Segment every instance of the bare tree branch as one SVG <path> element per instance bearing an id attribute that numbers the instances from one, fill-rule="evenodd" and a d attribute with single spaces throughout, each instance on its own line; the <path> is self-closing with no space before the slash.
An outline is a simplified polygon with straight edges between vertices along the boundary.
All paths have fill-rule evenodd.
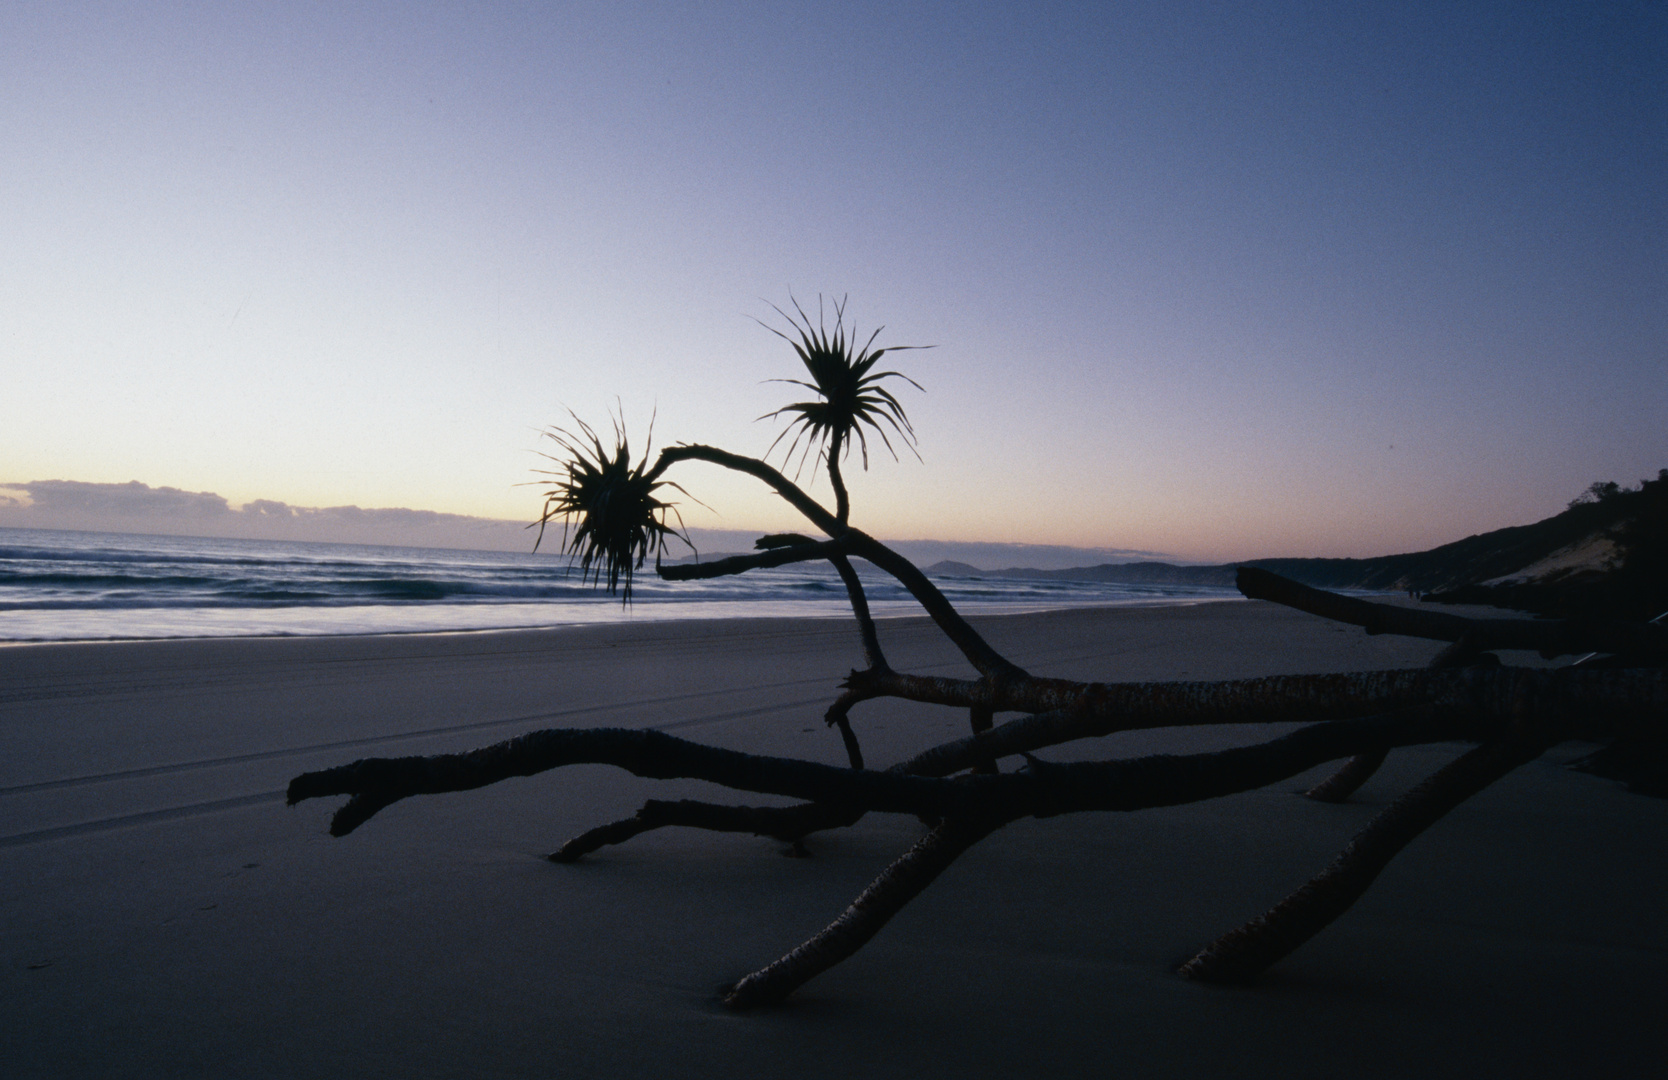
<path id="1" fill-rule="evenodd" d="M 699 444 L 681 444 L 663 449 L 655 465 L 646 475 L 648 480 L 658 480 L 672 464 L 688 460 L 699 460 L 753 476 L 769 486 L 827 535 L 836 539 L 846 531 L 835 515 L 830 513 L 778 470 L 760 460 Z"/>
<path id="2" fill-rule="evenodd" d="M 872 670 L 888 670 L 889 666 L 881 648 L 876 627 L 866 600 L 866 595 L 858 575 L 844 554 L 829 557 L 846 588 L 855 618 L 858 623 L 867 667 Z"/>
<path id="3" fill-rule="evenodd" d="M 1460 803 L 1519 766 L 1538 757 L 1551 744 L 1547 738 L 1521 735 L 1484 743 L 1443 768 L 1392 804 L 1351 841 L 1333 864 L 1265 914 L 1218 939 L 1178 970 L 1186 978 L 1210 982 L 1246 982 L 1295 950 L 1345 912 L 1364 893 L 1392 858 L 1417 836 Z"/>
<path id="4" fill-rule="evenodd" d="M 899 580 L 940 628 L 981 673 L 1001 672 L 1022 675 L 1022 671 L 997 652 L 967 623 L 931 581 L 910 562 L 865 533 L 850 527 L 825 509 L 779 471 L 762 461 L 699 444 L 685 444 L 663 449 L 654 467 L 645 475 L 648 481 L 658 480 L 671 465 L 684 460 L 701 460 L 750 475 L 763 481 L 830 537 L 850 543 L 850 553 L 864 558 Z"/>
<path id="5" fill-rule="evenodd" d="M 1490 737 L 1510 718 L 1487 703 L 1456 707 L 1430 703 L 1384 715 L 1319 723 L 1262 744 L 1207 754 L 1053 765 L 1035 761 L 1022 773 L 941 778 L 892 771 L 856 770 L 708 747 L 653 730 L 599 729 L 536 732 L 469 753 L 392 759 L 370 759 L 297 777 L 288 788 L 289 803 L 329 795 L 353 796 L 332 821 L 332 834 L 344 835 L 386 806 L 407 796 L 473 789 L 514 776 L 528 776 L 569 764 L 610 764 L 642 777 L 702 779 L 737 789 L 873 810 L 937 817 L 1014 818 L 1096 810 L 1130 810 L 1187 802 L 1264 786 L 1311 767 L 1377 746 Z M 1560 711 L 1535 708 L 1528 719 L 1550 726 L 1571 718 Z M 1588 676 L 1626 677 L 1638 672 L 1581 672 Z M 1577 672 L 1512 672 L 1516 674 L 1553 675 Z"/>
<path id="6" fill-rule="evenodd" d="M 1378 748 L 1352 758 L 1334 774 L 1305 793 L 1308 798 L 1321 802 L 1342 803 L 1368 781 L 1384 763 L 1388 756 L 1388 748 Z M 1459 639 L 1442 649 L 1426 666 L 1434 669 L 1463 667 L 1478 660 L 1483 655 L 1477 647 L 1477 633 L 1469 631 Z M 1486 655 L 1498 665 L 1498 659 L 1490 654 Z"/>
<path id="7" fill-rule="evenodd" d="M 1258 567 L 1239 567 L 1235 584 L 1248 598 L 1268 600 L 1329 619 L 1364 627 L 1370 635 L 1386 633 L 1455 642 L 1471 634 L 1475 650 L 1516 649 L 1536 651 L 1547 657 L 1587 652 L 1640 653 L 1661 658 L 1668 657 L 1668 628 L 1619 622 L 1528 619 L 1470 619 L 1459 615 L 1375 603 L 1309 587 Z"/>
<path id="8" fill-rule="evenodd" d="M 981 820 L 946 819 L 880 874 L 831 925 L 772 964 L 743 978 L 728 991 L 723 1002 L 733 1008 L 743 1009 L 778 1003 L 808 980 L 854 954 L 876 934 L 897 912 L 929 885 L 963 852 L 993 831 L 1001 823 Z"/>
<path id="9" fill-rule="evenodd" d="M 1354 756 L 1328 778 L 1305 792 L 1307 797 L 1316 801 L 1330 803 L 1343 803 L 1370 779 L 1387 760 L 1390 749 L 1380 747 Z"/>
<path id="10" fill-rule="evenodd" d="M 688 826 L 712 831 L 746 833 L 795 843 L 814 832 L 849 826 L 862 816 L 863 811 L 823 804 L 803 803 L 788 807 L 755 807 L 722 805 L 690 800 L 670 801 L 650 800 L 633 817 L 596 828 L 570 840 L 548 858 L 554 862 L 572 862 L 604 846 L 622 843 L 644 832 L 670 826 Z"/>
<path id="11" fill-rule="evenodd" d="M 674 581 L 701 580 L 740 574 L 756 569 L 772 568 L 793 563 L 841 557 L 848 546 L 844 540 L 831 540 L 800 545 L 784 546 L 752 554 L 738 555 L 703 563 L 666 564 L 657 567 L 656 572 L 663 580 Z"/>
<path id="12" fill-rule="evenodd" d="M 907 559 L 860 530 L 850 529 L 847 534 L 852 545 L 851 554 L 865 559 L 894 577 L 905 587 L 945 634 L 963 653 L 976 670 L 985 675 L 1007 678 L 1027 678 L 1025 672 L 998 652 L 961 616 L 933 583 Z"/>
<path id="13" fill-rule="evenodd" d="M 1491 669 L 1419 669 L 1304 676 L 1276 676 L 1224 682 L 1080 683 L 1033 678 L 1009 684 L 888 673 L 854 673 L 846 682 L 855 698 L 890 696 L 962 708 L 984 705 L 996 710 L 1033 712 L 968 739 L 946 744 L 922 755 L 949 756 L 957 763 L 945 773 L 969 767 L 980 756 L 1005 757 L 1076 739 L 1157 727 L 1316 721 L 1401 709 L 1427 702 L 1456 710 L 1479 708 L 1502 717 L 1510 698 L 1524 691 L 1537 696 L 1537 707 L 1568 714 L 1577 726 L 1571 737 L 1609 737 L 1620 723 L 1648 723 L 1654 710 L 1668 709 L 1668 681 L 1660 669 L 1608 670 L 1615 680 L 1594 678 L 1600 671 L 1586 668 L 1546 670 L 1507 667 Z"/>

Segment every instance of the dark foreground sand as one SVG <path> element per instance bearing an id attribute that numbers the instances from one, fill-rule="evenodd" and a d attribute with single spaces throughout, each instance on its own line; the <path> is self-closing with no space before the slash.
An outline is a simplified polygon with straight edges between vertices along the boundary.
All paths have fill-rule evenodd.
<path id="1" fill-rule="evenodd" d="M 713 792 L 699 784 L 651 784 L 605 768 L 572 769 L 473 792 L 401 802 L 344 840 L 328 838 L 326 801 L 285 809 L 281 793 L 290 775 L 364 756 L 459 750 L 546 726 L 656 726 L 721 745 L 841 760 L 819 714 L 857 652 L 850 627 L 831 622 L 745 621 L 453 636 L 148 643 L 0 648 L 0 1076 L 374 1077 L 1503 1076 L 1647 1075 L 1661 1059 L 1668 805 L 1558 767 L 1580 747 L 1563 747 L 1464 805 L 1402 855 L 1358 908 L 1252 989 L 1201 988 L 1172 976 L 1173 964 L 1301 883 L 1397 792 L 1457 753 L 1452 746 L 1404 751 L 1349 805 L 1332 808 L 1293 796 L 1303 778 L 1261 792 L 1174 809 L 1020 822 L 977 847 L 854 959 L 807 985 L 785 1008 L 735 1016 L 716 1004 L 716 989 L 815 932 L 921 830 L 914 820 L 876 817 L 814 842 L 814 859 L 784 859 L 772 841 L 668 829 L 565 867 L 539 857 L 574 832 L 631 812 L 643 797 Z M 983 621 L 993 641 L 1035 672 L 1110 679 L 1211 678 L 1423 664 L 1435 645 L 1367 635 L 1260 603 L 1159 610 L 1061 613 Z M 942 710 L 880 704 L 859 712 L 858 727 L 876 765 L 960 732 L 964 719 Z M 923 624 L 892 622 L 883 629 L 897 667 L 961 672 Z M 1229 743 L 1245 731 L 1117 736 L 1084 752 L 1104 756 Z"/>

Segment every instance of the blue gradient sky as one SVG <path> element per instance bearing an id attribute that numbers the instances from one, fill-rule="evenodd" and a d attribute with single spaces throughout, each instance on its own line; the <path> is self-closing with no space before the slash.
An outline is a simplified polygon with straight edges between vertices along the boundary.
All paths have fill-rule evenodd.
<path id="1" fill-rule="evenodd" d="M 855 522 L 882 536 L 1138 548 L 1194 558 L 1376 554 L 1420 548 L 1553 513 L 1596 478 L 1634 482 L 1668 462 L 1668 9 L 1659 4 L 1164 4 L 1069 5 L 668 5 L 7 4 L 0 17 L 0 481 L 128 481 L 308 506 L 398 506 L 506 519 L 536 514 L 537 431 L 573 410 L 599 424 L 617 401 L 636 434 L 658 408 L 657 436 L 761 454 L 778 429 L 753 419 L 788 399 L 765 379 L 796 374 L 791 352 L 748 318 L 776 319 L 765 302 L 850 293 L 849 315 L 890 343 L 938 346 L 896 358 L 929 392 L 904 394 L 926 461 L 883 459 L 852 479 Z M 753 484 L 693 465 L 676 477 L 720 514 L 685 506 L 690 523 L 728 529 L 797 524 Z"/>

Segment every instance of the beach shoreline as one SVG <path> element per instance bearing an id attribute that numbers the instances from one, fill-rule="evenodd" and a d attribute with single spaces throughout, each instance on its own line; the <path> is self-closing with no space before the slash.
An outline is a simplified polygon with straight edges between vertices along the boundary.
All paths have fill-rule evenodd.
<path id="1" fill-rule="evenodd" d="M 670 582 L 646 572 L 636 575 L 628 605 L 565 558 L 533 554 L 103 534 L 36 534 L 0 529 L 0 642 L 149 640 L 182 638 L 319 636 L 529 629 L 698 618 L 803 617 L 849 619 L 848 593 L 832 566 L 797 564 L 708 579 Z M 970 578 L 953 576 L 937 578 L 937 586 L 962 613 L 1013 613 L 1074 607 L 1136 606 L 1239 597 L 1228 587 L 1008 579 L 996 574 Z M 860 568 L 870 612 L 880 618 L 907 617 L 921 613 L 918 600 L 887 574 Z"/>
<path id="2" fill-rule="evenodd" d="M 850 620 L 759 619 L 640 623 L 522 631 L 38 644 L 0 651 L 0 1056 L 12 1076 L 725 1076 L 1053 1076 L 1112 1070 L 1145 1076 L 1460 1076 L 1645 1070 L 1655 1062 L 1666 805 L 1560 766 L 1575 750 L 1562 747 L 1463 805 L 1396 860 L 1357 908 L 1247 991 L 1193 986 L 1170 972 L 1193 949 L 1263 909 L 1325 864 L 1374 811 L 1459 751 L 1450 745 L 1403 750 L 1350 804 L 1329 807 L 1294 797 L 1307 778 L 1183 808 L 1020 821 L 975 848 L 856 957 L 807 985 L 784 1008 L 737 1016 L 718 1007 L 716 989 L 816 932 L 921 831 L 915 820 L 879 815 L 810 842 L 813 859 L 784 859 L 773 841 L 668 828 L 563 867 L 540 858 L 576 832 L 631 813 L 646 798 L 704 797 L 759 804 L 701 783 L 654 783 L 587 766 L 394 806 L 343 840 L 324 834 L 333 799 L 283 807 L 288 777 L 358 758 L 465 750 L 543 727 L 644 726 L 716 745 L 841 764 L 844 752 L 820 717 L 862 652 Z M 1257 601 L 1154 608 L 1080 609 L 972 619 L 995 646 L 1035 673 L 1128 682 L 1421 666 L 1440 644 L 1365 633 Z M 879 701 L 853 713 L 866 754 L 877 767 L 966 731 L 964 714 Z M 1266 738 L 1267 729 L 1131 732 L 1059 750 L 1056 759 L 1184 751 Z M 969 671 L 924 618 L 887 620 L 880 633 L 894 667 L 934 675 Z"/>
<path id="3" fill-rule="evenodd" d="M 291 631 L 230 628 L 223 632 L 98 634 L 12 639 L 0 638 L 0 647 L 130 643 L 157 641 L 194 641 L 236 639 L 280 640 L 317 637 L 333 639 L 465 634 L 528 633 L 638 624 L 733 622 L 761 619 L 851 622 L 850 603 L 841 599 L 810 611 L 804 602 L 792 608 L 755 601 L 739 601 L 726 605 L 702 605 L 702 611 L 690 611 L 691 605 L 655 605 L 620 613 L 619 601 L 607 597 L 588 618 L 523 616 L 527 622 L 463 625 L 456 612 L 474 613 L 491 605 L 455 605 L 434 615 L 432 628 L 339 630 L 304 629 Z M 1064 610 L 1125 610 L 1240 602 L 1239 595 L 1067 603 L 1021 602 L 963 603 L 957 610 L 969 618 L 1025 616 Z M 912 600 L 870 605 L 871 618 L 883 623 L 925 618 L 918 603 Z M 337 614 L 343 609 L 301 608 L 303 618 Z M 205 608 L 200 614 L 211 618 L 218 614 L 247 616 L 247 612 L 224 612 Z M 500 605 L 525 611 L 534 605 Z M 348 609 L 343 617 L 352 620 L 354 609 Z"/>

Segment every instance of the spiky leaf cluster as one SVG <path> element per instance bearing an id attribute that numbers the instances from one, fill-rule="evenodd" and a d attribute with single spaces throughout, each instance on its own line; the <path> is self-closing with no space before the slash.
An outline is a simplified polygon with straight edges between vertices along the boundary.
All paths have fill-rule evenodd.
<path id="1" fill-rule="evenodd" d="M 674 505 L 656 497 L 660 488 L 683 489 L 676 484 L 656 479 L 648 470 L 648 446 L 643 459 L 634 465 L 623 421 L 614 421 L 614 446 L 611 452 L 592 428 L 574 415 L 575 430 L 554 427 L 545 434 L 561 448 L 561 453 L 543 455 L 558 464 L 558 469 L 541 471 L 556 479 L 547 494 L 539 525 L 539 541 L 551 520 L 563 521 L 563 551 L 577 560 L 584 580 L 606 584 L 610 593 L 622 591 L 622 602 L 630 603 L 633 575 L 652 553 L 658 565 L 669 538 L 676 538 L 692 549 Z"/>
<path id="2" fill-rule="evenodd" d="M 887 426 L 913 451 L 914 433 L 902 406 L 882 382 L 896 377 L 922 390 L 918 383 L 897 371 L 874 371 L 883 354 L 915 346 L 872 347 L 884 327 L 876 329 L 860 348 L 856 343 L 856 331 L 844 327 L 844 298 L 834 305 L 836 320 L 832 330 L 827 329 L 819 301 L 819 318 L 814 325 L 795 299 L 792 303 L 798 318 L 771 304 L 789 322 L 795 337 L 762 323 L 793 346 L 811 379 L 773 380 L 803 387 L 819 395 L 815 400 L 793 403 L 759 418 L 791 417 L 789 425 L 771 445 L 770 451 L 792 433 L 786 457 L 789 461 L 804 442 L 802 461 L 818 448 L 835 460 L 849 452 L 853 441 L 857 442 L 865 469 L 869 466 L 865 428 L 872 429 L 896 460 L 897 454 L 887 434 Z"/>

